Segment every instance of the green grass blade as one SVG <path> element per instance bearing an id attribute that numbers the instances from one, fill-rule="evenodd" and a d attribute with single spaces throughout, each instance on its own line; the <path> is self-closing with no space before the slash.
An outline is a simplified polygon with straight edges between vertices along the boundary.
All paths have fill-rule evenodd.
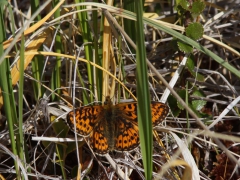
<path id="1" fill-rule="evenodd" d="M 92 45 L 88 42 L 92 42 L 93 41 L 91 35 L 91 30 L 87 21 L 88 17 L 88 16 L 87 12 L 82 12 L 77 14 L 78 18 L 80 21 L 80 29 L 81 27 L 83 41 L 85 45 L 84 46 L 85 51 L 86 59 L 90 61 L 93 61 L 93 59 L 92 52 L 93 54 Z M 91 65 L 89 64 L 87 64 L 88 78 L 89 84 L 91 85 L 90 87 L 90 91 L 93 92 L 94 92 L 94 86 L 93 88 L 94 83 L 93 78 L 93 69 Z M 77 10 L 86 9 L 86 7 L 84 6 L 76 6 Z M 84 97 L 84 103 L 89 103 L 87 97 Z M 76 3 L 85 2 L 84 0 L 75 0 Z M 93 97 L 91 93 L 90 95 L 90 102 L 94 101 L 93 100 Z"/>
<path id="2" fill-rule="evenodd" d="M 17 123 L 17 113 L 16 113 L 14 97 L 11 78 L 10 69 L 9 59 L 5 58 L 3 62 L 0 65 L 0 87 L 3 93 L 2 92 L 3 98 L 3 105 L 8 124 L 9 134 L 11 143 L 12 151 L 14 155 L 19 156 L 18 152 L 18 147 L 16 142 L 17 141 L 18 137 L 17 135 L 16 137 L 16 141 L 15 141 L 14 127 L 16 127 Z M 1 5 L 0 3 L 0 42 L 3 42 L 6 38 L 5 26 L 3 18 L 4 16 L 3 12 L 4 4 L 3 2 Z M 21 179 L 20 175 L 18 165 L 16 160 L 15 163 L 15 167 L 17 179 Z M 4 54 L 4 52 L 2 44 L 0 44 L 0 55 Z"/>
<path id="3" fill-rule="evenodd" d="M 204 53 L 210 57 L 222 66 L 224 67 L 234 74 L 238 77 L 240 78 L 240 72 L 234 67 L 212 52 L 206 48 L 202 46 L 197 42 L 191 39 L 172 29 L 162 25 L 155 21 L 144 17 L 143 20 L 146 24 L 161 30 L 183 41 L 184 42 L 193 46 L 200 51 Z M 118 15 L 129 18 L 135 20 L 136 20 L 136 15 L 132 12 L 117 8 L 103 4 L 95 3 L 82 3 L 77 5 L 94 5 L 94 6 L 103 8 L 107 9 L 112 12 L 113 12 L 117 15 Z"/>
<path id="4" fill-rule="evenodd" d="M 143 17 L 143 6 L 141 1 L 136 0 L 135 2 L 135 6 L 137 17 L 136 25 L 135 29 L 137 29 L 136 33 L 137 45 L 137 51 L 136 49 L 137 55 L 137 86 L 138 106 L 138 120 L 140 139 L 140 145 L 143 159 L 143 163 L 145 172 L 145 178 L 150 180 L 151 178 L 152 180 L 152 151 L 153 147 L 152 146 L 153 142 L 152 137 L 152 126 L 150 106 L 150 97 L 148 85 L 147 65 L 146 62 L 146 53 L 144 41 L 143 24 L 142 15 Z"/>
<path id="5" fill-rule="evenodd" d="M 52 90 L 58 89 L 56 90 L 57 94 L 60 94 L 60 89 L 59 89 L 61 86 L 61 57 L 57 56 L 56 57 L 56 64 L 53 73 L 53 77 L 55 77 L 51 79 L 51 85 Z M 62 51 L 62 47 L 61 38 L 60 34 L 56 34 L 55 43 L 55 49 L 56 53 L 61 53 Z M 54 17 L 56 18 L 60 17 L 60 9 L 59 9 L 54 13 Z M 60 1 L 61 0 L 54 0 L 52 2 L 54 8 Z M 54 100 L 55 98 L 59 99 L 58 97 L 53 94 L 52 97 Z M 59 22 L 60 24 L 60 19 Z"/>
<path id="6" fill-rule="evenodd" d="M 94 36 L 93 37 L 93 42 L 95 57 L 95 62 L 100 66 L 102 66 L 102 43 L 103 45 L 102 38 L 102 29 L 98 28 L 101 26 L 102 28 L 103 22 L 103 17 L 99 22 L 98 19 L 98 13 L 97 11 L 93 11 L 93 16 L 92 20 Z M 94 77 L 95 82 L 93 83 L 96 85 L 98 96 L 98 100 L 101 100 L 102 98 L 102 91 L 103 75 L 102 71 L 97 68 L 93 67 L 95 69 L 94 72 L 95 72 Z M 97 38 L 99 34 L 100 36 L 101 37 Z M 95 0 L 96 2 L 98 1 L 96 0 Z M 102 41 L 99 41 L 100 40 Z"/>
<path id="7" fill-rule="evenodd" d="M 25 61 L 24 53 L 25 49 L 24 44 L 25 42 L 24 35 L 22 35 L 21 42 L 20 56 L 20 60 L 19 65 L 20 63 L 19 72 L 20 70 L 19 77 L 20 75 L 19 79 L 18 100 L 18 120 L 18 125 L 19 143 L 19 156 L 22 162 L 26 162 L 25 155 L 25 153 L 28 154 L 27 146 L 25 150 L 24 145 L 25 145 L 24 140 L 23 124 L 23 97 L 24 91 L 23 93 L 24 83 L 24 59 Z M 23 179 L 23 176 L 22 177 Z"/>
<path id="8" fill-rule="evenodd" d="M 240 78 L 240 74 L 239 70 L 238 70 L 227 62 L 228 61 L 225 61 L 221 58 L 208 49 L 204 47 L 197 42 L 187 37 L 176 31 L 162 25 L 161 25 L 150 19 L 144 18 L 144 22 L 145 22 L 149 25 L 161 30 L 183 41 L 184 42 L 193 46 L 200 51 L 207 55 L 213 59 L 222 66 L 224 67 L 234 74 L 238 77 Z"/>
<path id="9" fill-rule="evenodd" d="M 124 29 L 125 31 L 128 35 L 133 41 L 134 42 L 136 42 L 136 36 L 135 31 L 132 30 L 135 29 L 135 24 L 131 21 L 133 20 L 125 19 L 124 20 Z M 131 12 L 135 12 L 135 2 L 132 0 L 125 0 L 123 4 L 123 8 L 126 10 L 130 11 Z M 137 53 L 136 52 L 134 48 L 132 47 L 130 47 L 133 54 Z"/>
<path id="10" fill-rule="evenodd" d="M 32 61 L 32 74 L 33 76 L 38 82 L 34 81 L 33 82 L 33 87 L 35 99 L 36 101 L 40 98 L 43 97 L 43 93 L 44 89 L 39 82 L 40 82 L 44 81 L 45 80 L 44 77 L 41 77 L 43 73 L 44 61 L 44 60 L 43 56 L 34 56 L 33 60 Z M 39 7 L 40 7 L 40 3 L 39 0 L 32 0 L 31 2 L 31 6 L 32 12 L 36 12 Z M 41 20 L 41 18 L 40 13 L 35 19 L 36 22 Z M 39 49 L 39 51 L 42 51 L 43 49 L 42 45 Z"/>

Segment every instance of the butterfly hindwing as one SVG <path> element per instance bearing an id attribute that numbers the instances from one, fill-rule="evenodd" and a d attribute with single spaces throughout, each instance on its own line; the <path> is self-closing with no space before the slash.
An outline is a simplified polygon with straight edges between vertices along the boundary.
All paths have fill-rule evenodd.
<path id="1" fill-rule="evenodd" d="M 119 122 L 117 128 L 116 126 L 115 144 L 115 150 L 118 151 L 130 151 L 136 148 L 139 144 L 139 133 L 138 126 L 130 121 L 126 119 L 124 119 L 120 116 L 119 116 L 115 119 Z"/>
<path id="2" fill-rule="evenodd" d="M 100 155 L 103 154 L 104 154 L 108 153 L 109 149 L 107 136 L 106 138 L 105 134 L 104 136 L 105 128 L 100 122 L 98 125 L 96 125 L 93 131 L 90 135 L 90 145 L 94 152 L 95 152 Z"/>

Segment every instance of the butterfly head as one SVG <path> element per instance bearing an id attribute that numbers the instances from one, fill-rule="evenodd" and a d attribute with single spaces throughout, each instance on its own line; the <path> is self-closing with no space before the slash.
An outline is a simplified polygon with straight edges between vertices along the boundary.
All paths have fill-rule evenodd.
<path id="1" fill-rule="evenodd" d="M 112 103 L 110 96 L 107 96 L 105 100 L 104 105 L 110 105 L 111 107 Z"/>

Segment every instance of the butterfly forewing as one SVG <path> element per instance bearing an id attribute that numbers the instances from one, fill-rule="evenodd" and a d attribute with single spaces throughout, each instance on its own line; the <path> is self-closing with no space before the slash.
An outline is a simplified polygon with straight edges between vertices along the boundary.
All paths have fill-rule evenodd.
<path id="1" fill-rule="evenodd" d="M 104 112 L 104 108 L 101 106 L 84 106 L 86 107 L 81 107 L 75 110 L 76 131 L 76 133 L 77 133 L 83 136 L 88 136 L 91 132 L 96 124 L 98 123 L 101 118 L 103 118 Z M 71 130 L 75 131 L 74 130 L 74 111 L 72 111 L 68 113 L 67 117 L 67 121 L 70 126 Z"/>
<path id="2" fill-rule="evenodd" d="M 116 104 L 114 108 L 114 112 L 113 113 L 120 116 L 125 119 L 137 122 L 137 102 L 132 102 L 128 103 L 124 103 Z"/>
<path id="3" fill-rule="evenodd" d="M 151 106 L 152 120 L 153 127 L 157 125 L 163 121 L 166 117 L 169 111 L 169 110 L 168 106 L 160 102 L 151 102 Z"/>
<path id="4" fill-rule="evenodd" d="M 121 118 L 122 117 L 129 120 L 137 122 L 137 102 L 132 102 L 128 103 L 122 103 L 115 105 L 116 107 L 115 113 L 117 114 L 121 114 Z M 150 105 L 151 107 L 152 120 L 153 126 L 155 126 L 162 122 L 166 117 L 169 111 L 169 109 L 167 105 L 163 103 L 159 102 L 156 102 L 152 101 Z"/>

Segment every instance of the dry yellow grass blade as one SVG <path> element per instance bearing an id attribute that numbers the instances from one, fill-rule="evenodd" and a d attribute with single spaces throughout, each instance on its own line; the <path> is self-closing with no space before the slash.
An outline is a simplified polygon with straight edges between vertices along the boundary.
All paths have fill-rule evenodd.
<path id="1" fill-rule="evenodd" d="M 31 42 L 27 48 L 26 47 L 25 53 L 28 52 L 34 51 L 37 52 L 39 48 L 45 41 L 51 32 L 51 30 L 50 28 L 48 29 L 37 37 L 36 39 Z M 19 79 L 19 63 L 20 63 L 19 59 L 18 59 L 16 64 L 13 67 L 11 71 L 12 81 L 12 85 L 16 85 L 16 84 Z M 29 55 L 25 56 L 24 65 L 24 71 L 26 68 L 32 60 L 35 55 L 33 54 L 31 55 Z"/>
<path id="2" fill-rule="evenodd" d="M 83 62 L 88 63 L 97 68 L 101 70 L 106 73 L 119 83 L 130 95 L 135 101 L 136 99 L 136 98 L 128 88 L 117 78 L 116 78 L 114 74 L 113 74 L 109 71 L 94 63 L 82 58 L 78 58 L 78 60 Z M 57 56 L 64 57 L 68 59 L 76 60 L 76 57 L 74 56 L 63 54 L 56 53 L 52 52 L 36 51 L 29 51 L 25 53 L 25 58 L 26 56 L 35 55 L 52 56 Z M 10 57 L 9 55 L 8 57 Z"/>
<path id="3" fill-rule="evenodd" d="M 25 36 L 35 31 L 45 23 L 53 14 L 64 2 L 64 0 L 62 0 L 55 6 L 53 10 L 49 13 L 42 19 L 37 23 L 32 26 L 26 30 L 24 32 L 24 36 Z M 35 51 L 39 50 L 38 49 L 43 43 L 46 39 L 47 38 L 47 34 L 49 34 L 50 29 L 47 30 L 41 34 L 40 34 L 38 39 L 32 41 L 30 45 L 27 47 L 26 52 Z M 19 79 L 19 59 L 16 64 L 11 71 L 12 79 L 12 85 L 15 85 Z M 28 55 L 30 56 L 26 56 L 24 64 L 24 71 L 26 68 L 29 64 L 34 56 L 35 55 Z M 8 47 L 13 40 L 13 38 L 12 38 L 8 40 L 4 42 L 3 41 L 3 45 L 4 49 L 8 48 Z M 3 105 L 3 99 L 1 93 L 0 96 L 0 105 Z M 21 38 L 20 38 L 16 41 L 20 41 Z"/>
<path id="4" fill-rule="evenodd" d="M 25 50 L 25 54 L 27 52 L 37 52 L 39 47 L 44 43 L 50 33 L 51 29 L 47 29 L 46 31 L 41 34 L 34 40 L 33 40 Z M 12 83 L 13 87 L 19 80 L 19 69 L 20 59 L 18 59 L 16 64 L 13 67 L 11 71 Z M 31 63 L 32 60 L 35 55 L 33 54 L 29 54 L 31 55 L 26 55 L 24 61 L 24 70 L 25 70 L 27 66 Z M 1 92 L 0 95 L 0 110 L 3 103 L 3 98 Z"/>
<path id="5" fill-rule="evenodd" d="M 24 36 L 25 36 L 35 31 L 47 21 L 53 14 L 64 2 L 64 0 L 60 1 L 57 5 L 58 6 L 55 6 L 53 10 L 50 12 L 42 19 L 37 23 L 32 26 L 24 31 Z M 8 40 L 4 42 L 3 41 L 3 46 L 5 50 L 8 46 L 9 46 L 13 39 L 14 38 L 12 38 Z M 20 41 L 20 38 L 17 40 Z"/>
<path id="6" fill-rule="evenodd" d="M 111 38 L 112 34 L 110 25 L 106 17 L 104 19 L 103 42 L 103 68 L 108 70 L 111 62 L 112 63 L 115 65 L 111 65 L 112 68 L 116 67 L 115 64 L 115 60 L 113 54 L 111 53 L 112 51 Z M 115 85 L 115 81 L 112 81 L 111 88 L 109 86 L 109 81 L 110 83 L 109 76 L 107 73 L 103 72 L 103 84 L 102 88 L 103 96 L 102 98 L 104 102 L 105 101 L 105 97 L 108 96 L 113 97 L 114 93 Z M 110 1 L 109 0 L 108 5 L 112 5 L 112 1 Z M 113 72 L 115 76 L 116 70 L 117 69 L 113 69 Z"/>
<path id="7" fill-rule="evenodd" d="M 190 166 L 189 165 L 189 164 L 182 160 L 176 160 L 172 161 L 163 166 L 161 171 L 159 175 L 156 179 L 157 180 L 157 179 L 161 179 L 162 176 L 163 178 L 163 174 L 165 171 L 166 173 L 168 169 L 171 168 L 175 167 L 176 166 L 184 166 L 185 170 L 184 168 L 184 172 L 183 175 L 181 179 L 184 180 L 191 180 L 192 178 L 192 171 Z"/>

